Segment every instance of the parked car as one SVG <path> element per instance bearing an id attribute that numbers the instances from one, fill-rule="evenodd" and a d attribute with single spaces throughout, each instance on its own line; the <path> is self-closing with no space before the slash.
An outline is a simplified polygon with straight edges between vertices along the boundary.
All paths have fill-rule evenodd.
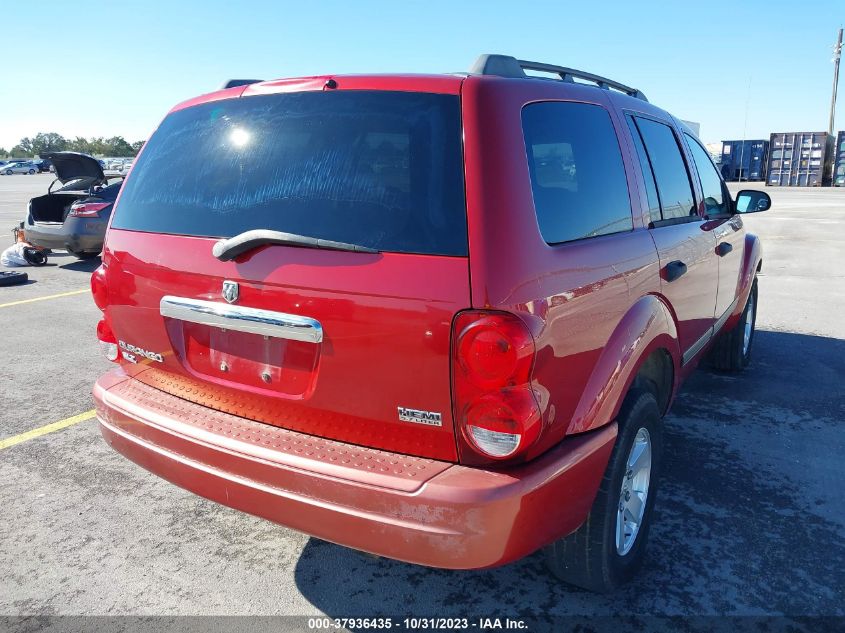
<path id="1" fill-rule="evenodd" d="M 38 161 L 34 161 L 37 167 L 39 173 L 47 172 L 51 171 L 52 162 L 48 159 L 42 159 Z"/>
<path id="2" fill-rule="evenodd" d="M 663 459 L 663 418 L 682 382 L 705 356 L 721 371 L 741 371 L 751 358 L 762 253 L 759 240 L 743 229 L 742 214 L 767 209 L 772 202 L 764 192 L 742 191 L 735 202 L 700 142 L 673 116 L 649 103 L 639 91 L 589 73 L 493 55 L 482 56 L 467 76 L 364 75 L 315 77 L 235 87 L 177 105 L 163 120 L 126 180 L 106 237 L 102 265 L 92 276 L 93 297 L 103 313 L 96 332 L 107 357 L 117 365 L 93 387 L 102 434 L 114 448 L 143 467 L 202 496 L 333 542 L 392 558 L 440 568 L 482 568 L 505 564 L 545 547 L 552 572 L 575 585 L 607 592 L 631 577 L 643 561 Z M 525 70 L 552 70 L 562 81 L 528 77 Z"/>
<path id="3" fill-rule="evenodd" d="M 132 165 L 134 161 L 132 160 L 124 160 L 118 167 L 118 171 L 123 172 L 128 172 Z"/>
<path id="4" fill-rule="evenodd" d="M 97 160 L 88 155 L 74 152 L 58 152 L 44 155 L 51 161 L 57 178 L 50 186 L 47 194 L 30 200 L 24 227 L 26 239 L 34 245 L 52 249 L 64 249 L 81 259 L 89 259 L 98 256 L 102 248 L 104 236 L 114 203 L 123 181 L 121 177 L 115 182 L 109 183 Z M 58 182 L 59 188 L 52 189 Z"/>
<path id="5" fill-rule="evenodd" d="M 37 165 L 31 161 L 27 161 L 25 162 L 20 162 L 8 163 L 1 168 L 2 173 L 6 175 L 19 174 L 35 174 L 38 170 Z"/>

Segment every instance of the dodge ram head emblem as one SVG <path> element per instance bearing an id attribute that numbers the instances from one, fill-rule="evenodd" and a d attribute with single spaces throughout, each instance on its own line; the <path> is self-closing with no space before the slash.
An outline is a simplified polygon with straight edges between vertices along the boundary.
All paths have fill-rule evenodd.
<path id="1" fill-rule="evenodd" d="M 225 300 L 230 304 L 236 302 L 239 296 L 239 287 L 237 282 L 230 281 L 224 279 L 222 289 L 222 295 Z"/>

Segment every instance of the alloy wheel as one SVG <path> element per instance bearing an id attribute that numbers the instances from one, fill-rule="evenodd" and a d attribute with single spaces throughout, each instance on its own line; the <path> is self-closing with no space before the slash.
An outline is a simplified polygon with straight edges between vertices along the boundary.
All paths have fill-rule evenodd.
<path id="1" fill-rule="evenodd" d="M 616 534 L 616 547 L 618 555 L 623 556 L 630 551 L 635 542 L 644 518 L 651 477 L 652 463 L 652 448 L 650 434 L 646 428 L 640 428 L 635 437 L 626 462 L 626 469 L 622 483 L 617 513 Z"/>
<path id="2" fill-rule="evenodd" d="M 753 328 L 753 315 L 755 307 L 754 302 L 754 294 L 752 293 L 749 297 L 743 328 L 743 356 L 747 356 L 749 352 Z"/>

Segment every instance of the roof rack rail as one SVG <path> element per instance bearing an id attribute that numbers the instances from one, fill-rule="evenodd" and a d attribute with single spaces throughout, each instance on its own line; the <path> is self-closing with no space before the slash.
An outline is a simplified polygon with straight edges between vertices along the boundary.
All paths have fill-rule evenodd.
<path id="1" fill-rule="evenodd" d="M 613 89 L 644 101 L 648 101 L 644 94 L 639 90 L 601 76 L 570 68 L 548 64 L 517 59 L 511 56 L 495 54 L 484 54 L 479 56 L 471 68 L 469 73 L 485 75 L 492 75 L 510 78 L 527 78 L 525 70 L 530 70 L 546 72 L 558 75 L 562 81 L 573 83 L 575 78 L 592 82 L 602 89 Z"/>
<path id="2" fill-rule="evenodd" d="M 258 79 L 231 79 L 224 82 L 221 89 L 226 89 L 235 87 L 240 86 L 244 86 L 249 85 L 263 81 L 264 80 Z"/>

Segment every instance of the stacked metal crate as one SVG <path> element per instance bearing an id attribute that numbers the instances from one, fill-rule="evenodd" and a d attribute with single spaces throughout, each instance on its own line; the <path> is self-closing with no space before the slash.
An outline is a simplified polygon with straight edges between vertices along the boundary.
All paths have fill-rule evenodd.
<path id="1" fill-rule="evenodd" d="M 833 186 L 845 186 L 845 131 L 840 131 L 838 134 L 834 150 L 835 158 L 833 177 Z"/>
<path id="2" fill-rule="evenodd" d="M 725 181 L 765 181 L 770 141 L 765 139 L 738 141 L 722 141 L 722 148 L 720 166 Z"/>
<path id="3" fill-rule="evenodd" d="M 793 132 L 791 133 L 773 133 L 770 138 L 770 154 L 767 184 L 773 186 L 826 186 L 830 184 L 834 149 L 834 138 L 826 132 Z"/>

